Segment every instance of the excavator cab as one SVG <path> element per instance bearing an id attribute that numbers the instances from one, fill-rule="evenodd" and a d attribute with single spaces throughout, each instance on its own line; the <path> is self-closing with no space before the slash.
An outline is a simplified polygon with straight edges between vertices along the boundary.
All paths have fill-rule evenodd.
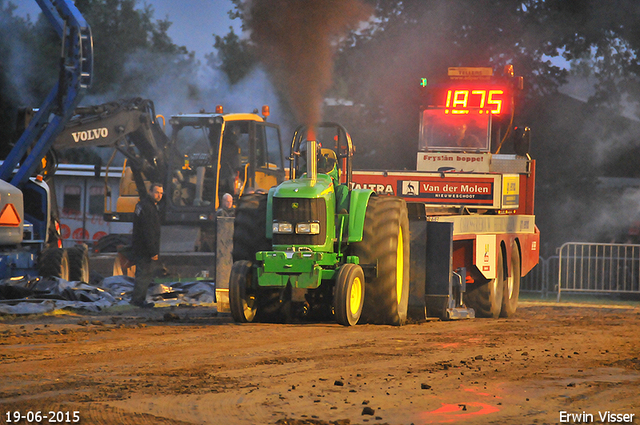
<path id="1" fill-rule="evenodd" d="M 82 124 L 85 120 L 78 119 L 78 125 L 69 127 L 59 142 L 60 146 L 71 145 L 75 137 L 97 134 L 111 122 L 120 123 L 124 131 L 90 143 L 96 146 L 112 146 L 127 157 L 116 202 L 113 198 L 117 195 L 106 190 L 105 221 L 130 222 L 140 193 L 153 181 L 164 183 L 165 196 L 162 202 L 163 221 L 165 225 L 206 225 L 214 222 L 223 195 L 229 192 L 236 200 L 242 195 L 259 189 L 266 190 L 284 180 L 285 173 L 279 126 L 266 122 L 267 113 L 263 107 L 263 117 L 258 112 L 225 114 L 219 106 L 214 113 L 181 114 L 172 116 L 169 120 L 171 128 L 169 138 L 158 123 L 151 101 L 136 99 L 123 103 L 101 105 L 92 109 L 91 127 Z M 108 109 L 110 113 L 97 116 L 102 109 Z M 112 160 L 106 165 L 108 170 Z"/>
<path id="2" fill-rule="evenodd" d="M 256 111 L 252 113 L 224 114 L 221 108 L 217 108 L 215 113 L 178 114 L 169 119 L 171 130 L 169 138 L 155 120 L 145 120 L 149 125 L 142 125 L 139 130 L 117 135 L 117 140 L 110 144 L 127 157 L 128 165 L 124 167 L 117 202 L 110 201 L 114 194 L 109 193 L 105 205 L 105 221 L 131 222 L 139 194 L 146 190 L 152 181 L 163 183 L 165 195 L 160 205 L 163 226 L 161 252 L 209 252 L 215 249 L 217 237 L 217 211 L 226 192 L 231 194 L 236 201 L 244 194 L 261 189 L 265 191 L 283 181 L 285 176 L 284 161 L 278 126 L 267 122 L 265 112 L 261 117 Z M 144 116 L 152 117 L 150 109 Z M 99 119 L 94 125 L 103 124 Z M 117 211 L 109 211 L 114 205 Z M 135 112 L 141 108 L 131 108 Z M 137 123 L 141 120 L 131 120 Z"/>
<path id="3" fill-rule="evenodd" d="M 166 149 L 165 156 L 168 168 L 165 184 L 168 195 L 165 208 L 165 223 L 201 222 L 215 219 L 215 212 L 223 195 L 228 192 L 236 199 L 243 194 L 260 189 L 266 190 L 284 180 L 283 156 L 278 126 L 265 122 L 265 119 L 256 114 L 238 114 L 208 113 L 174 115 L 169 121 L 172 127 L 171 139 Z"/>

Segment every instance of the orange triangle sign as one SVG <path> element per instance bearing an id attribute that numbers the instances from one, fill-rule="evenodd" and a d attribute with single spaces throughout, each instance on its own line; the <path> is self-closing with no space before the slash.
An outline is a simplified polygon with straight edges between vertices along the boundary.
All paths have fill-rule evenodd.
<path id="1" fill-rule="evenodd" d="M 0 214 L 0 226 L 12 226 L 16 227 L 20 225 L 21 220 L 13 204 L 9 203 L 5 205 L 5 206 Z"/>

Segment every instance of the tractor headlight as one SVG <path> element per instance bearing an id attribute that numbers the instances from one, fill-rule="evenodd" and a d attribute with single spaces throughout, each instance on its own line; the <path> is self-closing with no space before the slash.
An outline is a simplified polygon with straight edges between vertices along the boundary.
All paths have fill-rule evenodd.
<path id="1" fill-rule="evenodd" d="M 317 222 L 308 222 L 306 223 L 300 223 L 296 224 L 296 233 L 301 234 L 319 234 L 320 232 L 320 224 Z"/>
<path id="2" fill-rule="evenodd" d="M 274 221 L 272 227 L 273 233 L 278 234 L 288 234 L 293 233 L 293 227 L 291 223 L 285 222 L 278 222 Z"/>

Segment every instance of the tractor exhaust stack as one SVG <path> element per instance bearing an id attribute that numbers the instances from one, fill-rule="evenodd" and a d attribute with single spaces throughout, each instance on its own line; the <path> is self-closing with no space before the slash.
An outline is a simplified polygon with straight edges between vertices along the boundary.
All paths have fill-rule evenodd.
<path id="1" fill-rule="evenodd" d="M 317 152 L 318 148 L 317 144 L 315 128 L 310 127 L 307 132 L 307 176 L 309 178 L 314 182 L 317 180 Z"/>

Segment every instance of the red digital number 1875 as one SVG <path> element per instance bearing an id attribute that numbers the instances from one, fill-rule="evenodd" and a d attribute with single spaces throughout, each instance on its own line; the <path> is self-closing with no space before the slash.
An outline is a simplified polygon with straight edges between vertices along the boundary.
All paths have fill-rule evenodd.
<path id="1" fill-rule="evenodd" d="M 503 104 L 504 90 L 498 89 L 487 90 L 485 89 L 475 89 L 469 90 L 467 89 L 447 90 L 447 97 L 445 107 L 450 109 L 445 109 L 445 113 L 458 114 L 467 114 L 472 110 L 476 110 L 480 113 L 489 113 L 497 115 L 503 113 Z"/>

